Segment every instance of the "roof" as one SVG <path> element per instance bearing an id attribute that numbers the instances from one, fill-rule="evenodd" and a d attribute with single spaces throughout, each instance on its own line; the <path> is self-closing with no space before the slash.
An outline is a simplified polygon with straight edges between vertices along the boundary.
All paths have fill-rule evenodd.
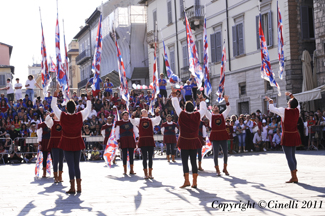
<path id="1" fill-rule="evenodd" d="M 89 29 L 89 25 L 88 24 L 84 26 L 77 34 L 78 35 L 75 35 L 73 39 L 77 39 L 85 32 L 87 32 L 85 31 Z"/>
<path id="2" fill-rule="evenodd" d="M 0 42 L 0 44 L 4 45 L 9 47 L 9 57 L 11 57 L 11 53 L 12 53 L 13 46 Z"/>
<path id="3" fill-rule="evenodd" d="M 14 66 L 6 65 L 0 65 L 0 68 L 10 68 L 11 69 L 11 73 L 14 74 Z"/>
<path id="4" fill-rule="evenodd" d="M 85 22 L 87 23 L 85 24 L 91 24 L 98 16 L 99 18 L 100 12 L 97 8 L 95 10 L 91 15 Z"/>
<path id="5" fill-rule="evenodd" d="M 105 82 L 105 79 L 108 78 L 110 79 L 110 82 L 112 82 L 114 86 L 115 87 L 113 88 L 118 87 L 120 86 L 120 82 L 119 73 L 116 71 L 114 70 L 109 73 L 101 77 L 102 81 Z M 128 83 L 131 80 L 127 78 Z"/>
<path id="6" fill-rule="evenodd" d="M 135 79 L 148 79 L 149 77 L 149 68 L 147 67 L 135 67 L 132 74 L 131 78 L 132 80 Z"/>

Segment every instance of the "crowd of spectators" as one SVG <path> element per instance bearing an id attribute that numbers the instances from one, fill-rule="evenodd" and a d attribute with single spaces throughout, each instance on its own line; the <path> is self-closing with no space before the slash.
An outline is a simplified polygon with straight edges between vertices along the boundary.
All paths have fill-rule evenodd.
<path id="1" fill-rule="evenodd" d="M 26 137 L 37 137 L 37 127 L 40 122 L 44 120 L 44 115 L 47 111 L 51 112 L 51 105 L 52 97 L 50 93 L 43 99 L 40 97 L 34 97 L 34 92 L 30 91 L 21 99 L 21 85 L 15 84 L 15 101 L 10 95 L 10 99 L 1 93 L 0 102 L 0 163 L 13 161 L 18 162 L 26 161 L 31 162 L 35 160 L 35 154 L 32 152 L 37 152 L 37 143 L 33 144 L 26 143 Z M 227 118 L 227 128 L 231 138 L 229 141 L 229 153 L 238 153 L 250 151 L 259 151 L 280 150 L 282 128 L 281 123 L 281 117 L 272 113 L 262 114 L 259 109 L 256 112 L 249 114 L 232 115 Z M 121 114 L 126 108 L 126 102 L 119 96 L 117 92 L 113 92 L 113 84 L 107 79 L 106 79 L 102 90 L 96 90 L 95 96 L 91 96 L 92 106 L 91 112 L 82 129 L 82 135 L 87 136 L 102 136 L 101 131 L 101 127 L 116 116 Z M 323 131 L 317 132 L 312 129 L 312 126 L 325 125 L 325 111 L 318 110 L 315 112 L 310 112 L 302 111 L 298 126 L 302 141 L 302 148 L 307 149 L 317 149 L 321 139 L 318 139 Z M 159 81 L 162 94 L 155 100 L 154 106 L 160 108 L 161 124 L 166 122 L 166 116 L 169 114 L 173 116 L 173 121 L 177 123 L 178 119 L 171 102 L 171 98 L 166 93 L 166 82 L 161 74 Z M 136 117 L 140 117 L 142 108 L 149 111 L 152 98 L 151 91 L 135 90 L 131 90 L 130 95 L 129 108 L 130 112 L 136 111 Z M 184 87 L 177 90 L 177 95 L 181 108 L 184 108 L 185 101 L 191 100 L 199 110 L 199 102 L 195 95 L 199 92 L 193 76 Z M 76 102 L 76 111 L 80 111 L 85 108 L 87 98 L 86 94 L 77 95 L 74 91 L 70 98 Z M 92 143 L 92 145 L 86 142 L 86 148 L 92 150 L 91 158 L 96 160 L 101 158 L 98 152 L 104 148 L 103 143 Z M 62 111 L 66 111 L 63 105 L 63 95 L 61 91 L 58 96 L 58 106 Z M 209 126 L 209 120 L 204 117 L 203 120 L 208 133 L 211 130 Z M 154 134 L 160 134 L 160 126 L 154 127 Z M 11 83 L 9 79 L 6 90 L 10 89 Z M 26 82 L 33 83 L 32 78 Z M 19 84 L 19 78 L 16 82 Z M 24 152 L 24 156 L 20 155 Z"/>

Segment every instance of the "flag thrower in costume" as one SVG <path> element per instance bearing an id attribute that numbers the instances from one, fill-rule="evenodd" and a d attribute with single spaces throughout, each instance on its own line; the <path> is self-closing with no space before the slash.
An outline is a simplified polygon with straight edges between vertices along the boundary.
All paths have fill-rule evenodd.
<path id="1" fill-rule="evenodd" d="M 212 88 L 209 77 L 209 66 L 208 59 L 209 61 L 208 54 L 208 41 L 206 25 L 206 17 L 204 20 L 204 33 L 203 37 L 204 41 L 203 40 L 204 52 L 204 62 L 203 66 L 204 80 L 204 93 L 207 97 L 208 96 L 211 94 L 212 90 Z"/>
<path id="2" fill-rule="evenodd" d="M 270 61 L 269 54 L 266 41 L 265 39 L 263 30 L 261 24 L 261 15 L 260 13 L 259 20 L 259 36 L 260 40 L 261 58 L 262 62 L 261 69 L 261 77 L 270 83 L 271 86 L 276 88 L 278 92 L 278 96 L 281 96 L 280 88 L 277 82 L 276 82 L 274 74 L 272 70 Z"/>
<path id="3" fill-rule="evenodd" d="M 100 15 L 99 21 L 98 23 L 97 34 L 96 38 L 95 51 L 92 64 L 92 72 L 94 73 L 93 82 L 91 86 L 93 91 L 95 91 L 97 86 L 100 84 L 96 82 L 99 82 L 100 72 L 101 57 L 102 49 L 102 15 Z"/>
<path id="4" fill-rule="evenodd" d="M 282 18 L 279 6 L 277 1 L 277 24 L 278 42 L 278 51 L 279 65 L 279 69 L 278 73 L 279 77 L 282 81 L 283 77 L 284 69 L 284 50 L 283 29 Z"/>
<path id="5" fill-rule="evenodd" d="M 188 48 L 189 62 L 189 70 L 191 73 L 195 78 L 198 88 L 199 89 L 200 89 L 202 85 L 202 81 L 204 77 L 204 76 L 201 65 L 200 64 L 196 47 L 194 39 L 186 14 L 185 13 L 186 31 L 186 35 Z"/>
<path id="6" fill-rule="evenodd" d="M 225 42 L 224 42 L 222 54 L 221 64 L 220 81 L 217 93 L 216 93 L 218 97 L 217 100 L 220 104 L 224 99 L 223 97 L 224 91 L 225 77 L 226 63 L 226 53 Z"/>
<path id="7" fill-rule="evenodd" d="M 41 51 L 42 59 L 41 66 L 41 70 L 42 82 L 43 94 L 45 98 L 47 96 L 47 92 L 49 85 L 51 81 L 51 77 L 49 71 L 47 60 L 47 54 L 45 42 L 43 30 L 42 19 L 41 20 L 41 26 L 42 34 Z M 40 17 L 41 15 L 41 10 L 40 12 Z"/>

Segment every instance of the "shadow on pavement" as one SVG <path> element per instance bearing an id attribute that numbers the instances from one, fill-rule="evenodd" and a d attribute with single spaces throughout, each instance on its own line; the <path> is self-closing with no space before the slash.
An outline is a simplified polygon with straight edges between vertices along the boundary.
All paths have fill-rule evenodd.
<path id="1" fill-rule="evenodd" d="M 310 185 L 303 183 L 297 183 L 298 186 L 300 186 L 305 189 L 308 190 L 321 193 L 324 195 L 318 195 L 318 197 L 325 197 L 325 187 L 319 187 Z"/>
<path id="2" fill-rule="evenodd" d="M 31 209 L 35 208 L 36 207 L 33 203 L 34 201 L 35 200 L 31 201 L 27 204 L 25 206 L 20 212 L 18 215 L 19 216 L 29 215 L 27 214 L 29 213 Z"/>
<path id="3" fill-rule="evenodd" d="M 46 187 L 44 187 L 45 190 L 38 193 L 38 194 L 45 195 L 47 193 L 60 192 L 65 193 L 64 188 L 66 188 L 66 186 L 63 186 L 62 183 L 57 183 L 59 184 L 52 183 L 50 186 Z"/>

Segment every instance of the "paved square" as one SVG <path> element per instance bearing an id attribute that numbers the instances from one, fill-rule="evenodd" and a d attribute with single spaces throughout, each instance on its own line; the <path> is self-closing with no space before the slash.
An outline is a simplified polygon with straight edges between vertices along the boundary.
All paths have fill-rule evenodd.
<path id="1" fill-rule="evenodd" d="M 35 164 L 7 165 L 0 165 L 1 178 L 0 215 L 110 215 L 236 215 L 240 213 L 246 215 L 325 215 L 325 151 L 297 151 L 299 185 L 283 183 L 291 177 L 283 152 L 250 153 L 230 155 L 228 165 L 229 176 L 216 177 L 212 156 L 203 160 L 204 172 L 199 172 L 198 183 L 198 189 L 179 189 L 183 182 L 181 161 L 177 158 L 177 163 L 169 163 L 162 157 L 154 159 L 153 172 L 155 180 L 144 180 L 141 160 L 135 160 L 136 176 L 122 176 L 122 162 L 118 160 L 118 165 L 112 168 L 105 167 L 104 162 L 81 162 L 82 187 L 83 191 L 81 195 L 65 195 L 69 185 L 68 180 L 67 164 L 64 164 L 63 183 L 55 186 L 52 178 L 42 179 L 35 179 L 33 175 Z M 258 207 L 258 203 L 265 204 L 265 202 L 270 204 L 271 209 Z M 245 209 L 244 203 L 250 203 L 252 208 Z M 281 208 L 275 208 L 281 204 L 289 203 Z M 224 211 L 213 207 L 225 207 Z M 221 156 L 218 163 L 223 164 Z"/>

